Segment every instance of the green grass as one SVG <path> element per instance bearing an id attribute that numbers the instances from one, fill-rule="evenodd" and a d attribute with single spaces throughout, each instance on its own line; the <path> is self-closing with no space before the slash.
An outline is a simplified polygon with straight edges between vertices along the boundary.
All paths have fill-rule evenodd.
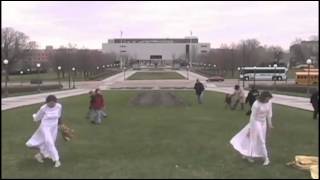
<path id="1" fill-rule="evenodd" d="M 310 172 L 297 170 L 285 165 L 288 161 L 292 161 L 295 155 L 318 155 L 318 121 L 313 121 L 311 112 L 289 108 L 278 105 L 274 105 L 273 129 L 269 140 L 271 159 L 271 166 L 265 167 L 259 163 L 251 164 L 243 160 L 232 148 L 229 143 L 230 139 L 248 122 L 248 118 L 241 110 L 231 111 L 224 108 L 224 94 L 206 91 L 204 105 L 198 105 L 193 91 L 176 92 L 189 106 L 175 107 L 142 107 L 134 106 L 127 103 L 138 93 L 133 91 L 107 91 L 104 95 L 108 104 L 109 117 L 99 126 L 88 123 L 84 117 L 88 107 L 89 96 L 80 96 L 62 99 L 60 100 L 64 107 L 64 119 L 66 123 L 76 130 L 76 138 L 70 142 L 65 142 L 59 137 L 57 142 L 62 164 L 59 169 L 55 169 L 50 161 L 40 164 L 33 159 L 35 152 L 25 147 L 25 143 L 39 126 L 31 120 L 31 115 L 38 110 L 40 104 L 4 111 L 2 113 L 2 178 L 9 178 L 306 178 L 310 178 Z"/>
<path id="2" fill-rule="evenodd" d="M 185 79 L 185 77 L 175 72 L 137 72 L 128 78 L 128 80 L 153 80 L 170 79 Z"/>

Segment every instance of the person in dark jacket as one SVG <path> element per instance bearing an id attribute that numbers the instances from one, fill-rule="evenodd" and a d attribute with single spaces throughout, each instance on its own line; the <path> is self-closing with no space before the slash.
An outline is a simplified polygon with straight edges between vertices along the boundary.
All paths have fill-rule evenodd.
<path id="1" fill-rule="evenodd" d="M 250 115 L 251 113 L 251 108 L 256 99 L 259 95 L 259 91 L 253 86 L 249 92 L 245 101 L 245 103 L 249 103 L 250 107 L 250 108 L 246 114 L 246 115 Z"/>
<path id="2" fill-rule="evenodd" d="M 105 108 L 105 104 L 103 96 L 100 91 L 100 89 L 96 89 L 95 92 L 94 101 L 92 106 L 95 112 L 95 122 L 93 123 L 100 124 L 101 122 L 101 117 L 106 117 L 106 113 L 102 110 Z"/>
<path id="3" fill-rule="evenodd" d="M 313 93 L 312 94 L 310 98 L 310 101 L 314 109 L 313 115 L 313 119 L 316 120 L 317 118 L 318 113 L 319 115 L 319 91 L 317 90 Z"/>
<path id="4" fill-rule="evenodd" d="M 94 112 L 93 111 L 93 106 L 95 94 L 94 91 L 91 90 L 89 93 L 90 97 L 89 107 L 89 111 L 87 113 L 86 118 L 90 120 L 91 120 L 92 116 Z"/>
<path id="5" fill-rule="evenodd" d="M 203 84 L 198 80 L 200 79 L 197 79 L 195 85 L 194 84 L 194 89 L 195 89 L 199 105 L 200 104 L 202 104 L 203 100 L 203 96 L 204 88 Z"/>

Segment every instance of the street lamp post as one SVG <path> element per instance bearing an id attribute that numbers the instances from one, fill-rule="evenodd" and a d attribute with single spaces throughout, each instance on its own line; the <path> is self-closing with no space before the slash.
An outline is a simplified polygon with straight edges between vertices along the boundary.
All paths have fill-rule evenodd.
<path id="1" fill-rule="evenodd" d="M 277 68 L 277 64 L 275 64 L 273 65 L 274 69 L 274 78 L 273 76 L 274 82 L 274 88 L 276 88 L 276 82 L 277 78 L 276 75 Z"/>
<path id="2" fill-rule="evenodd" d="M 245 79 L 243 69 L 243 67 L 238 68 L 240 69 L 240 75 L 242 72 L 242 78 L 243 86 L 242 84 L 244 90 L 245 85 Z"/>
<path id="3" fill-rule="evenodd" d="M 5 73 L 6 71 L 5 78 L 5 97 L 8 97 L 8 89 L 7 85 L 8 79 L 8 64 L 9 62 L 6 58 L 3 62 L 5 65 Z"/>
<path id="4" fill-rule="evenodd" d="M 121 38 L 120 46 L 119 51 L 120 49 L 120 68 L 123 68 L 123 63 L 122 60 L 123 62 L 122 55 L 122 51 L 123 43 L 122 45 L 123 39 L 122 38 L 123 32 L 121 29 L 120 34 L 120 40 Z"/>
<path id="5" fill-rule="evenodd" d="M 255 88 L 255 84 L 256 72 L 256 66 L 254 66 L 254 85 L 253 85 Z"/>
<path id="6" fill-rule="evenodd" d="M 21 70 L 20 73 L 21 78 L 20 76 L 21 84 L 22 87 L 22 83 L 23 81 L 22 76 L 24 72 Z"/>
<path id="7" fill-rule="evenodd" d="M 98 66 L 96 67 L 97 71 L 97 75 L 99 72 L 99 68 L 101 67 Z"/>
<path id="8" fill-rule="evenodd" d="M 125 81 L 125 72 L 126 68 L 127 67 L 123 66 L 124 78 Z"/>
<path id="9" fill-rule="evenodd" d="M 41 65 L 42 64 L 38 63 L 35 65 L 37 66 L 38 74 L 38 93 L 42 92 L 40 90 L 40 82 L 41 84 L 40 79 L 40 69 Z"/>
<path id="10" fill-rule="evenodd" d="M 312 62 L 311 58 L 310 60 L 309 58 L 306 62 L 308 66 L 308 82 L 307 80 L 308 84 L 307 82 L 308 89 L 307 87 L 307 94 L 311 93 L 310 92 L 310 66 Z"/>
<path id="11" fill-rule="evenodd" d="M 76 71 L 75 67 L 72 68 L 73 74 L 73 90 L 75 87 L 75 69 Z"/>
<path id="12" fill-rule="evenodd" d="M 58 78 L 59 88 L 61 85 L 60 76 L 61 66 L 59 66 L 57 67 L 58 71 Z"/>
<path id="13" fill-rule="evenodd" d="M 189 65 L 187 65 L 187 80 L 189 80 Z"/>
<path id="14" fill-rule="evenodd" d="M 189 52 L 189 64 L 192 63 L 191 49 L 192 37 L 192 31 L 190 31 L 190 39 Z"/>
<path id="15" fill-rule="evenodd" d="M 239 72 L 238 85 L 240 85 L 240 70 L 241 70 L 239 66 L 237 69 Z"/>

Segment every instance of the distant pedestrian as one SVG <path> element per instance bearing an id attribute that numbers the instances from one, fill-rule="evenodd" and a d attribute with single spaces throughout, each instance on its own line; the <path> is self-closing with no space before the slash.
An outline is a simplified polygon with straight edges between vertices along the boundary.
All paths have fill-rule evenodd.
<path id="1" fill-rule="evenodd" d="M 95 92 L 94 98 L 93 107 L 95 114 L 95 121 L 92 123 L 100 124 L 102 120 L 101 121 L 102 117 L 106 117 L 107 116 L 105 112 L 102 110 L 105 108 L 105 104 L 103 96 L 101 93 L 100 89 L 96 89 Z"/>
<path id="2" fill-rule="evenodd" d="M 319 91 L 317 90 L 313 92 L 310 98 L 310 102 L 312 105 L 314 110 L 313 115 L 313 119 L 316 120 L 319 113 Z"/>
<path id="3" fill-rule="evenodd" d="M 194 87 L 197 97 L 198 103 L 201 104 L 203 103 L 203 97 L 204 89 L 204 85 L 198 80 L 200 79 L 197 79 L 195 84 Z"/>
<path id="4" fill-rule="evenodd" d="M 239 85 L 235 85 L 234 89 L 234 93 L 232 95 L 231 94 L 233 103 L 231 109 L 234 110 L 235 110 L 238 104 L 240 103 L 241 107 L 241 111 L 242 110 L 244 109 L 245 97 L 243 90 L 241 89 Z"/>
<path id="5" fill-rule="evenodd" d="M 251 113 L 251 108 L 256 99 L 259 95 L 259 91 L 253 86 L 252 86 L 250 91 L 249 92 L 245 101 L 245 103 L 249 103 L 250 107 L 250 108 L 246 114 L 246 115 L 250 115 Z"/>
<path id="6" fill-rule="evenodd" d="M 272 117 L 272 104 L 270 100 L 272 97 L 271 93 L 267 91 L 263 91 L 254 103 L 252 107 L 252 113 L 250 117 L 249 123 L 238 133 L 232 138 L 230 142 L 234 149 L 238 151 L 242 155 L 243 159 L 247 159 L 250 162 L 254 162 L 254 158 L 264 158 L 264 162 L 263 165 L 268 165 L 270 162 L 266 145 L 266 139 L 267 129 L 273 128 L 271 119 Z"/>
<path id="7" fill-rule="evenodd" d="M 92 120 L 92 116 L 94 115 L 94 111 L 93 106 L 95 95 L 94 91 L 91 90 L 89 93 L 90 96 L 89 109 L 86 115 L 86 118 L 90 120 Z"/>

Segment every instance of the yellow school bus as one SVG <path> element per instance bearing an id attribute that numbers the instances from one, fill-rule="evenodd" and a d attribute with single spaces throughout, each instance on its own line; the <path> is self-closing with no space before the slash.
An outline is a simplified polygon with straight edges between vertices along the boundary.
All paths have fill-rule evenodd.
<path id="1" fill-rule="evenodd" d="M 319 83 L 318 76 L 319 78 L 319 71 L 313 71 L 307 72 L 303 71 L 305 72 L 296 72 L 295 81 L 296 84 L 305 85 L 315 85 Z"/>
<path id="2" fill-rule="evenodd" d="M 319 69 L 314 68 L 310 68 L 310 70 L 306 69 L 303 69 L 304 72 L 309 72 L 307 71 L 312 72 L 319 72 Z"/>

